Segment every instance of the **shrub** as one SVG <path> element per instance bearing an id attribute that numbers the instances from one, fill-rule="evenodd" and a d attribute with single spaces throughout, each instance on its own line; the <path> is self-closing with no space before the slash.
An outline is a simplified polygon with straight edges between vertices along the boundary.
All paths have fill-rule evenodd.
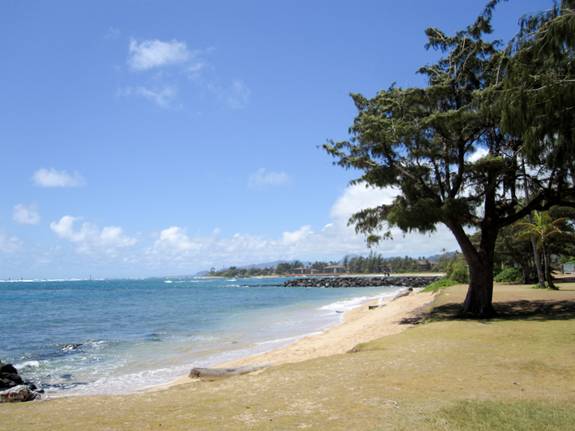
<path id="1" fill-rule="evenodd" d="M 450 263 L 447 274 L 447 278 L 456 281 L 460 283 L 466 283 L 469 281 L 467 263 L 462 259 L 458 259 Z"/>
<path id="2" fill-rule="evenodd" d="M 522 272 L 517 268 L 509 267 L 504 269 L 495 276 L 494 279 L 497 282 L 522 282 Z"/>

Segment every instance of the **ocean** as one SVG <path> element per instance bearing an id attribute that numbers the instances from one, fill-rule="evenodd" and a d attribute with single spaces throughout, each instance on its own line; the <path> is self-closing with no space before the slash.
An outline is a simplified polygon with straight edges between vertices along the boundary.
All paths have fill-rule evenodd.
<path id="1" fill-rule="evenodd" d="M 288 288 L 281 286 L 282 278 L 248 279 L 190 278 L 185 279 L 31 281 L 0 282 L 0 360 L 14 364 L 24 378 L 42 386 L 50 396 L 130 393 L 168 382 L 188 373 L 193 366 L 211 366 L 229 360 L 271 350 L 288 344 L 303 336 L 320 332 L 340 321 L 344 312 L 371 298 L 391 298 L 401 287 L 384 287 L 341 289 L 311 288 Z"/>

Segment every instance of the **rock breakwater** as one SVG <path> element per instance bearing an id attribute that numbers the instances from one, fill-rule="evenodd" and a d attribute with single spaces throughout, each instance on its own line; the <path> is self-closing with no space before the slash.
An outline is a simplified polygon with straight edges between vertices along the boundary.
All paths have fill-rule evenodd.
<path id="1" fill-rule="evenodd" d="M 398 286 L 418 288 L 424 287 L 442 277 L 435 276 L 400 276 L 378 277 L 358 277 L 335 276 L 331 277 L 306 277 L 291 279 L 284 282 L 284 287 L 310 287 L 333 288 L 351 288 L 370 287 L 393 286 Z"/>

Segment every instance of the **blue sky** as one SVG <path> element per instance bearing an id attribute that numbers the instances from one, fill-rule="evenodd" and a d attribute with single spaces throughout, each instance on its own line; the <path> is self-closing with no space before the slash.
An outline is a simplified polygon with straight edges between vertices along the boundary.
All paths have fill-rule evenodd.
<path id="1" fill-rule="evenodd" d="M 368 96 L 396 81 L 399 85 L 421 85 L 423 78 L 415 73 L 418 67 L 432 61 L 436 54 L 425 50 L 424 28 L 434 25 L 451 33 L 472 20 L 483 7 L 484 1 L 250 1 L 72 1 L 28 2 L 9 0 L 0 5 L 0 47 L 3 59 L 0 75 L 0 140 L 4 164 L 0 170 L 0 278 L 142 276 L 191 273 L 205 268 L 289 258 L 334 258 L 367 251 L 362 240 L 345 227 L 345 219 L 354 211 L 392 198 L 393 190 L 369 190 L 346 187 L 353 174 L 335 166 L 318 147 L 329 139 L 344 139 L 355 113 L 349 92 L 360 92 Z M 384 242 L 378 250 L 386 255 L 424 255 L 457 248 L 449 234 L 442 230 L 432 237 L 396 235 L 394 242 Z M 496 37 L 507 38 L 514 33 L 519 16 L 548 7 L 551 1 L 523 0 L 502 4 L 495 17 Z"/>

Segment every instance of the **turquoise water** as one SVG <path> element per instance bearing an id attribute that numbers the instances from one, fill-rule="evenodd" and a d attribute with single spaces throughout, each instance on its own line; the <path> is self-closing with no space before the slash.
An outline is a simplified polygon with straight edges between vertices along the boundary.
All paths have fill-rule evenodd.
<path id="1" fill-rule="evenodd" d="M 338 322 L 343 312 L 371 297 L 391 297 L 398 291 L 398 287 L 383 287 L 348 289 L 288 288 L 278 286 L 286 279 L 217 279 L 191 278 L 186 280 L 167 280 L 159 279 L 137 280 L 0 282 L 0 359 L 15 364 L 23 376 L 41 384 L 52 395 L 71 394 L 126 393 L 168 382 L 188 372 L 191 367 L 213 365 L 227 360 L 265 351 L 285 345 L 304 335 L 320 331 Z"/>

